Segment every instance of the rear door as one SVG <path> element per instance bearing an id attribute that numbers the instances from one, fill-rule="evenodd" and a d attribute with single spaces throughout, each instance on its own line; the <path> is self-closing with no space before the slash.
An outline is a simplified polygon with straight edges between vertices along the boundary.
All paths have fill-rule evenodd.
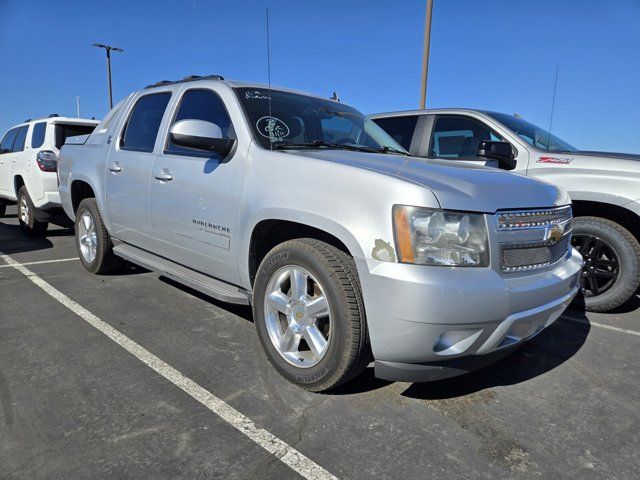
<path id="1" fill-rule="evenodd" d="M 13 147 L 19 128 L 13 128 L 6 133 L 0 142 L 0 196 L 14 198 L 15 196 L 13 189 L 13 179 L 11 173 L 11 166 L 13 157 Z"/>
<path id="2" fill-rule="evenodd" d="M 170 126 L 179 120 L 194 119 L 214 123 L 220 127 L 223 137 L 236 139 L 236 135 L 231 119 L 221 97 L 211 88 L 189 88 L 183 90 L 164 138 L 162 151 L 156 155 L 150 182 L 151 227 L 158 243 L 154 250 L 158 254 L 188 267 L 232 283 L 239 283 L 239 277 L 237 260 L 230 250 L 231 235 L 238 231 L 238 212 L 246 163 L 239 158 L 242 154 L 237 148 L 224 158 L 217 154 L 198 151 L 172 144 L 168 132 Z"/>
<path id="3" fill-rule="evenodd" d="M 145 248 L 154 243 L 150 232 L 149 213 L 149 186 L 155 148 L 161 123 L 171 97 L 170 90 L 144 95 L 138 98 L 119 132 L 116 138 L 112 138 L 111 143 L 115 142 L 109 155 L 106 168 L 106 205 L 113 236 L 121 240 Z"/>

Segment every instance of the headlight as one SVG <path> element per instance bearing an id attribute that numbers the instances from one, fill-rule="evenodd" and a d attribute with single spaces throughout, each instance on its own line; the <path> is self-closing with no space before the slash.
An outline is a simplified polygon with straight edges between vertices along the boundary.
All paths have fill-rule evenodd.
<path id="1" fill-rule="evenodd" d="M 393 208 L 393 214 L 397 253 L 401 262 L 417 264 L 451 266 L 489 266 L 489 259 L 487 228 L 483 214 L 455 212 L 435 209 L 396 205 Z"/>

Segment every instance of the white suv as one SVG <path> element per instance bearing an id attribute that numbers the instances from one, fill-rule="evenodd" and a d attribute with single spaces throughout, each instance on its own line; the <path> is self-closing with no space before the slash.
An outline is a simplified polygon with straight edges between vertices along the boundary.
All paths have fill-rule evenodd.
<path id="1" fill-rule="evenodd" d="M 99 122 L 94 120 L 60 117 L 54 114 L 46 118 L 28 120 L 5 133 L 0 142 L 0 216 L 5 215 L 6 205 L 17 203 L 19 221 L 22 228 L 29 234 L 42 234 L 46 232 L 51 215 L 61 208 L 58 187 L 57 168 L 59 152 L 67 137 L 90 134 Z"/>

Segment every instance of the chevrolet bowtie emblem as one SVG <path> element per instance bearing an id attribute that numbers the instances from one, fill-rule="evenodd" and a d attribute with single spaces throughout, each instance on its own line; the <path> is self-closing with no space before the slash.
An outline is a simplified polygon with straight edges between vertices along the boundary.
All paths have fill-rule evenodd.
<path id="1" fill-rule="evenodd" d="M 553 244 L 560 240 L 564 232 L 564 228 L 558 225 L 554 225 L 549 227 L 545 230 L 545 234 L 544 239 L 546 241 L 550 240 Z"/>

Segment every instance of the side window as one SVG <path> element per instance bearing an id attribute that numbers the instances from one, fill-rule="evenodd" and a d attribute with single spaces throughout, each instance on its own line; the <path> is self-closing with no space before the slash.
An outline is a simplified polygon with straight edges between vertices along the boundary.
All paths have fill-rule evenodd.
<path id="1" fill-rule="evenodd" d="M 372 119 L 377 124 L 384 130 L 398 143 L 406 150 L 409 151 L 411 143 L 418 120 L 418 115 L 413 115 L 411 116 L 403 116 L 392 118 L 388 118 Z"/>
<path id="2" fill-rule="evenodd" d="M 14 142 L 13 149 L 14 152 L 19 152 L 23 151 L 25 146 L 25 142 L 28 130 L 28 124 L 27 126 L 23 126 L 19 128 Z"/>
<path id="3" fill-rule="evenodd" d="M 31 141 L 31 148 L 40 148 L 44 144 L 46 128 L 46 122 L 39 122 L 34 125 Z"/>
<path id="4" fill-rule="evenodd" d="M 8 131 L 5 135 L 0 143 L 0 153 L 8 153 L 12 152 L 15 139 L 19 129 L 15 128 Z"/>
<path id="5" fill-rule="evenodd" d="M 207 121 L 215 124 L 219 126 L 221 130 L 223 138 L 236 138 L 232 123 L 224 104 L 220 98 L 215 92 L 205 89 L 193 89 L 185 92 L 182 97 L 174 120 L 172 124 L 182 120 L 190 119 Z M 174 144 L 169 137 L 165 153 L 211 156 L 215 154 L 201 152 Z"/>
<path id="6" fill-rule="evenodd" d="M 460 116 L 449 116 L 443 115 L 436 118 L 429 149 L 429 157 L 452 158 L 472 158 L 476 156 L 480 141 L 487 140 L 499 141 L 503 140 L 488 127 L 480 122 L 468 117 Z"/>
<path id="7" fill-rule="evenodd" d="M 164 113 L 171 96 L 171 92 L 164 92 L 162 93 L 152 94 L 141 97 L 134 106 L 124 130 L 121 142 L 121 149 L 152 152 Z"/>

